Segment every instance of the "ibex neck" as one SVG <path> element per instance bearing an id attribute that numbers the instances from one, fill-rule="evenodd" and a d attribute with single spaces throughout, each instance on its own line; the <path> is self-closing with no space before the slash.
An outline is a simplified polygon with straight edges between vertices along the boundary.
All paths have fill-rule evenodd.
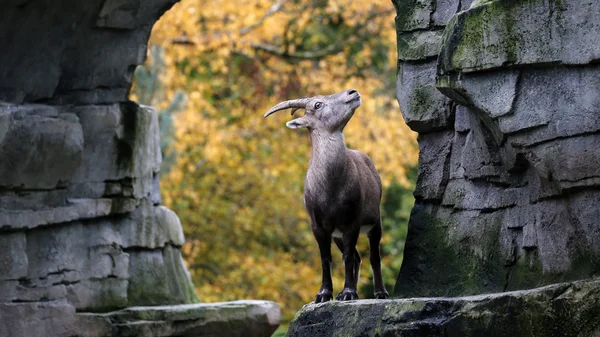
<path id="1" fill-rule="evenodd" d="M 345 173 L 347 158 L 347 150 L 343 134 L 340 132 L 331 133 L 314 130 L 311 132 L 312 154 L 309 170 L 317 170 L 322 174 L 331 174 L 329 173 L 341 174 Z"/>

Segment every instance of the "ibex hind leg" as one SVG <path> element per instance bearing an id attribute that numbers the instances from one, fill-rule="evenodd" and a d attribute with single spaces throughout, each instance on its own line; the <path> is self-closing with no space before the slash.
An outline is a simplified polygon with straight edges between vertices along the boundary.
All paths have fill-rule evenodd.
<path id="1" fill-rule="evenodd" d="M 382 227 L 380 222 L 379 224 L 373 227 L 367 234 L 369 239 L 370 251 L 370 261 L 373 273 L 374 287 L 374 294 L 375 298 L 380 299 L 385 299 L 389 297 L 389 295 L 382 280 L 381 267 L 380 244 L 382 233 Z"/>

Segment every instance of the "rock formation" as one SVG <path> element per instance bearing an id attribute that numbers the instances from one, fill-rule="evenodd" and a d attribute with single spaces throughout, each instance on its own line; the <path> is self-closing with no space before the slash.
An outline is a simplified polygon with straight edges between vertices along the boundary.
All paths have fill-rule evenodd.
<path id="1" fill-rule="evenodd" d="M 342 336 L 352 329 L 355 336 L 598 336 L 600 332 L 595 316 L 600 312 L 598 274 L 600 270 L 600 44 L 600 2 L 593 0 L 402 0 L 395 0 L 399 58 L 397 96 L 405 120 L 418 135 L 420 155 L 415 205 L 411 214 L 403 262 L 394 291 L 394 296 L 408 299 L 375 302 L 338 303 L 305 306 L 291 326 L 290 336 L 313 335 Z M 496 295 L 452 298 L 409 299 L 413 297 L 439 297 L 485 294 L 500 293 Z M 349 317 L 370 317 L 355 323 Z M 569 284 L 556 283 L 583 280 Z"/>
<path id="2" fill-rule="evenodd" d="M 412 2 L 399 0 L 397 12 L 412 15 L 398 18 L 399 46 L 398 99 L 406 121 L 419 134 L 420 160 L 418 181 L 415 193 L 417 201 L 411 216 L 404 260 L 395 289 L 396 296 L 451 296 L 531 288 L 552 283 L 591 277 L 600 272 L 600 150 L 600 90 L 600 25 L 597 18 L 600 13 L 600 3 L 591 0 L 477 1 L 470 8 L 451 17 L 445 14 L 450 1 L 438 1 L 429 5 L 405 7 Z M 431 22 L 417 26 L 418 19 L 432 7 Z M 443 35 L 436 32 L 441 24 L 447 24 Z M 456 9 L 466 3 L 454 0 Z M 436 21 L 436 17 L 445 17 L 445 21 Z"/>
<path id="3" fill-rule="evenodd" d="M 199 331 L 221 331 L 227 335 L 241 335 L 250 331 L 267 336 L 278 326 L 279 307 L 271 302 L 246 302 L 216 306 L 200 304 L 180 253 L 184 238 L 177 214 L 160 204 L 158 176 L 161 159 L 157 116 L 154 110 L 126 100 L 135 67 L 144 61 L 147 41 L 153 24 L 175 1 L 171 0 L 142 1 L 138 0 L 6 0 L 0 4 L 0 215 L 0 336 L 82 336 L 90 337 L 119 335 L 152 336 L 197 336 Z M 218 308 L 231 312 L 233 321 L 219 323 L 214 314 Z"/>

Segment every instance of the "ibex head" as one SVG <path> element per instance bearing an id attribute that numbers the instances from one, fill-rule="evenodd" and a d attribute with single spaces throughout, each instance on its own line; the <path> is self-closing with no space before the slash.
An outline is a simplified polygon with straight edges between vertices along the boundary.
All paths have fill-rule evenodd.
<path id="1" fill-rule="evenodd" d="M 273 107 L 265 114 L 265 118 L 277 111 L 288 109 L 292 109 L 292 114 L 299 109 L 305 109 L 306 112 L 304 116 L 285 123 L 287 127 L 293 129 L 299 128 L 318 129 L 331 132 L 342 131 L 345 126 L 361 103 L 360 94 L 355 90 L 351 89 L 327 96 L 317 96 L 286 101 L 278 104 Z"/>

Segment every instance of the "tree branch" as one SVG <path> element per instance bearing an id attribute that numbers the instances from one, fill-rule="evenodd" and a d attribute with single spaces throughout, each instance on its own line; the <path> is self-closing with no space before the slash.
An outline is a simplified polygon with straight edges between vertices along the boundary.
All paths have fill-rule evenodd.
<path id="1" fill-rule="evenodd" d="M 249 26 L 242 28 L 240 32 L 241 35 L 244 35 L 248 33 L 252 30 L 259 26 L 270 16 L 279 11 L 280 11 L 284 4 L 287 0 L 280 0 L 268 9 L 266 13 L 262 16 L 260 20 L 253 24 Z"/>
<path id="2" fill-rule="evenodd" d="M 301 59 L 317 59 L 325 57 L 331 55 L 336 54 L 343 51 L 343 45 L 335 44 L 328 46 L 323 49 L 314 51 L 290 52 L 283 50 L 277 46 L 266 44 L 253 44 L 252 47 L 256 50 L 262 51 L 280 57 L 284 58 Z"/>

